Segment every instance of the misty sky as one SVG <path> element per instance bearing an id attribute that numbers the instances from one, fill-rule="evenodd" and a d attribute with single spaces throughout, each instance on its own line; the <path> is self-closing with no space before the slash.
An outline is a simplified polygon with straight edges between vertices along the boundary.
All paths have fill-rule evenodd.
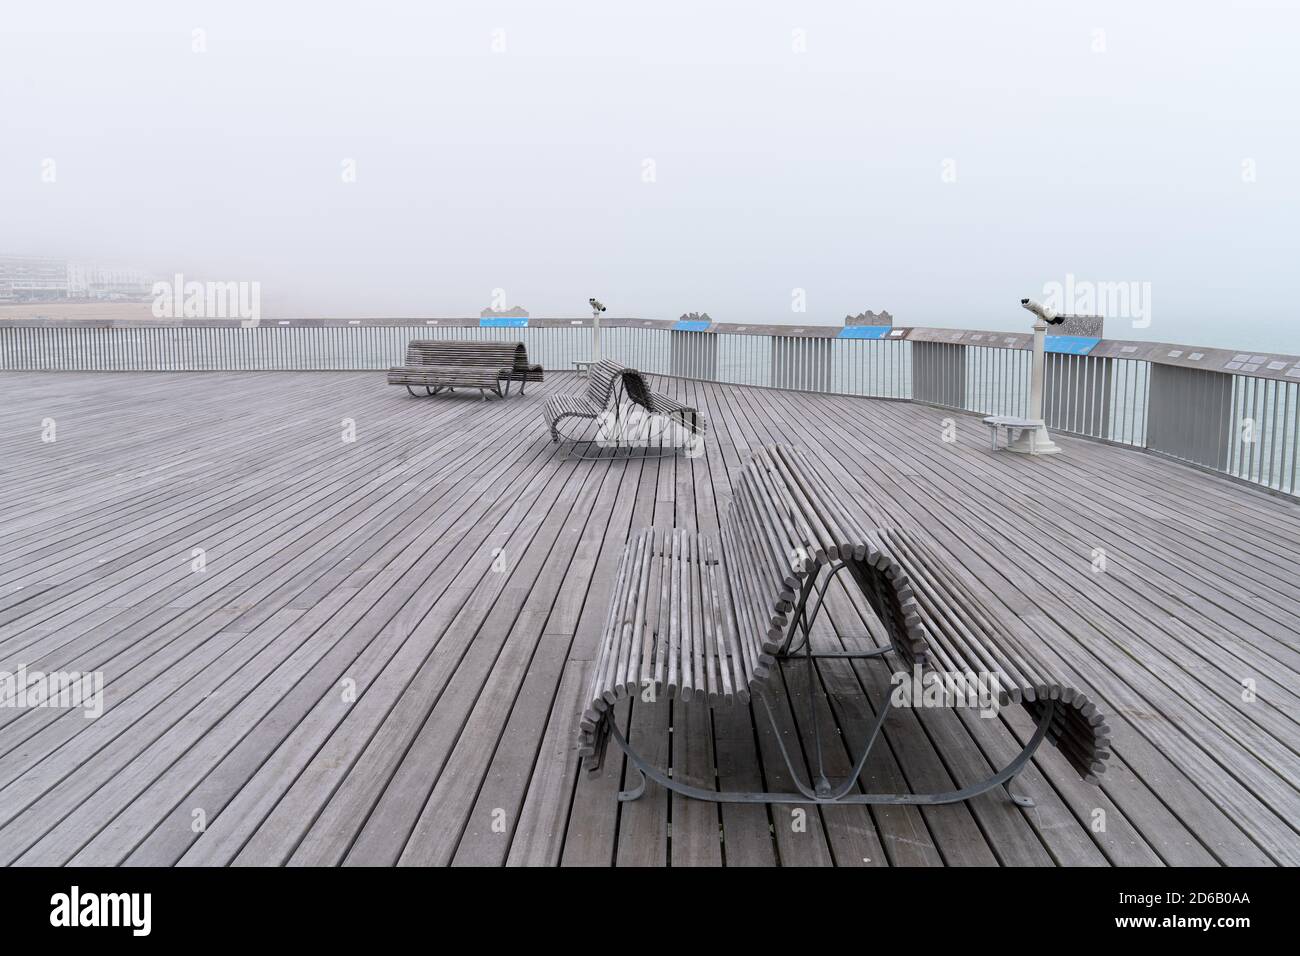
<path id="1" fill-rule="evenodd" d="M 491 3 L 6 3 L 0 30 L 0 253 L 89 257 L 212 279 L 260 281 L 267 316 L 470 315 L 487 305 L 495 288 L 536 315 L 583 315 L 587 295 L 602 297 L 612 314 L 667 318 L 698 309 L 727 321 L 839 322 L 848 311 L 890 309 L 900 324 L 1008 328 L 1028 323 L 1015 301 L 1072 272 L 1079 280 L 1150 282 L 1152 327 L 1134 333 L 1125 319 L 1108 321 L 1107 335 L 1300 351 L 1290 287 L 1300 242 L 1300 3 L 1155 2 L 1019 3 Z M 791 313 L 792 289 L 806 289 L 807 313 Z M 54 159 L 55 182 L 41 181 L 45 160 Z M 356 182 L 344 182 L 344 160 L 355 160 Z"/>

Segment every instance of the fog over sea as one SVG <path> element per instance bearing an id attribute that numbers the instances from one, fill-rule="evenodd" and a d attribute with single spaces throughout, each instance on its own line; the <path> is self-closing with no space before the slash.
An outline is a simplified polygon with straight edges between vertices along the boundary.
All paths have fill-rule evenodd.
<path id="1" fill-rule="evenodd" d="M 1300 83 L 1300 5 L 1269 0 L 1211 3 L 968 4 L 954 0 L 897 4 L 686 3 L 435 4 L 359 9 L 350 3 L 189 5 L 150 0 L 127 5 L 77 1 L 10 5 L 0 37 L 0 89 L 7 90 L 0 167 L 0 254 L 118 260 L 158 275 L 260 283 L 264 317 L 473 316 L 497 297 L 536 316 L 580 316 L 594 294 L 616 314 L 670 319 L 694 310 L 741 323 L 834 323 L 867 309 L 891 311 L 899 324 L 1009 330 L 1029 327 L 1017 303 L 1052 282 L 1135 283 L 1152 290 L 1149 326 L 1113 316 L 1108 336 L 1300 354 L 1291 287 L 1300 245 L 1300 124 L 1292 119 Z"/>

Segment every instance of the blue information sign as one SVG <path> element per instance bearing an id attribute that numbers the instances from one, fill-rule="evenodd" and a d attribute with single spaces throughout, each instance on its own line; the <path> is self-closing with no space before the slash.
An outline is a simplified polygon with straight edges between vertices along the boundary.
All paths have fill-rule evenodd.
<path id="1" fill-rule="evenodd" d="M 1062 335 L 1045 335 L 1045 352 L 1075 355 L 1087 355 L 1100 342 L 1100 338 Z"/>
<path id="2" fill-rule="evenodd" d="M 893 329 L 889 326 L 848 326 L 839 331 L 837 338 L 844 339 L 880 339 L 886 337 Z"/>

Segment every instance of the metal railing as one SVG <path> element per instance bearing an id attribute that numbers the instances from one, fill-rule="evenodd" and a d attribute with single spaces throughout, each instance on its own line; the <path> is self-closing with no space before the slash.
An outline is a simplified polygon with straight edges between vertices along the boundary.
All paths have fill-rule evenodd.
<path id="1" fill-rule="evenodd" d="M 1044 416 L 1049 428 L 1059 432 L 1147 449 L 1292 496 L 1300 490 L 1300 358 L 1101 339 L 1082 354 L 1058 351 L 1046 356 Z M 912 401 L 971 413 L 1025 415 L 1029 408 L 1030 338 L 1028 334 L 921 328 L 873 330 L 713 323 L 704 331 L 681 329 L 672 321 L 602 318 L 602 354 L 649 373 L 743 385 Z M 550 369 L 565 369 L 591 357 L 591 319 L 529 319 L 519 326 L 482 324 L 478 319 L 310 320 L 275 321 L 246 326 L 235 320 L 169 323 L 0 322 L 0 371 L 380 370 L 399 363 L 411 338 L 504 339 L 524 341 L 531 359 Z"/>

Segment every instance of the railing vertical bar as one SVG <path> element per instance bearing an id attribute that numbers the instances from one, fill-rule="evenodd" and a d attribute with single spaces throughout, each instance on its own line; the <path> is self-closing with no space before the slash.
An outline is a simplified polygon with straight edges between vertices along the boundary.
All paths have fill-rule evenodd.
<path id="1" fill-rule="evenodd" d="M 1295 407 L 1296 414 L 1291 416 L 1291 482 L 1287 489 L 1287 493 L 1296 494 L 1296 464 L 1300 462 L 1300 381 L 1293 385 L 1288 382 L 1287 387 L 1287 393 L 1291 395 L 1287 402 L 1288 411 Z"/>
<path id="2" fill-rule="evenodd" d="M 1252 434 L 1250 454 L 1250 475 L 1257 475 L 1262 467 L 1262 454 L 1256 454 L 1261 432 L 1260 426 L 1263 415 L 1262 398 L 1263 390 L 1260 386 L 1260 380 L 1252 377 Z"/>

